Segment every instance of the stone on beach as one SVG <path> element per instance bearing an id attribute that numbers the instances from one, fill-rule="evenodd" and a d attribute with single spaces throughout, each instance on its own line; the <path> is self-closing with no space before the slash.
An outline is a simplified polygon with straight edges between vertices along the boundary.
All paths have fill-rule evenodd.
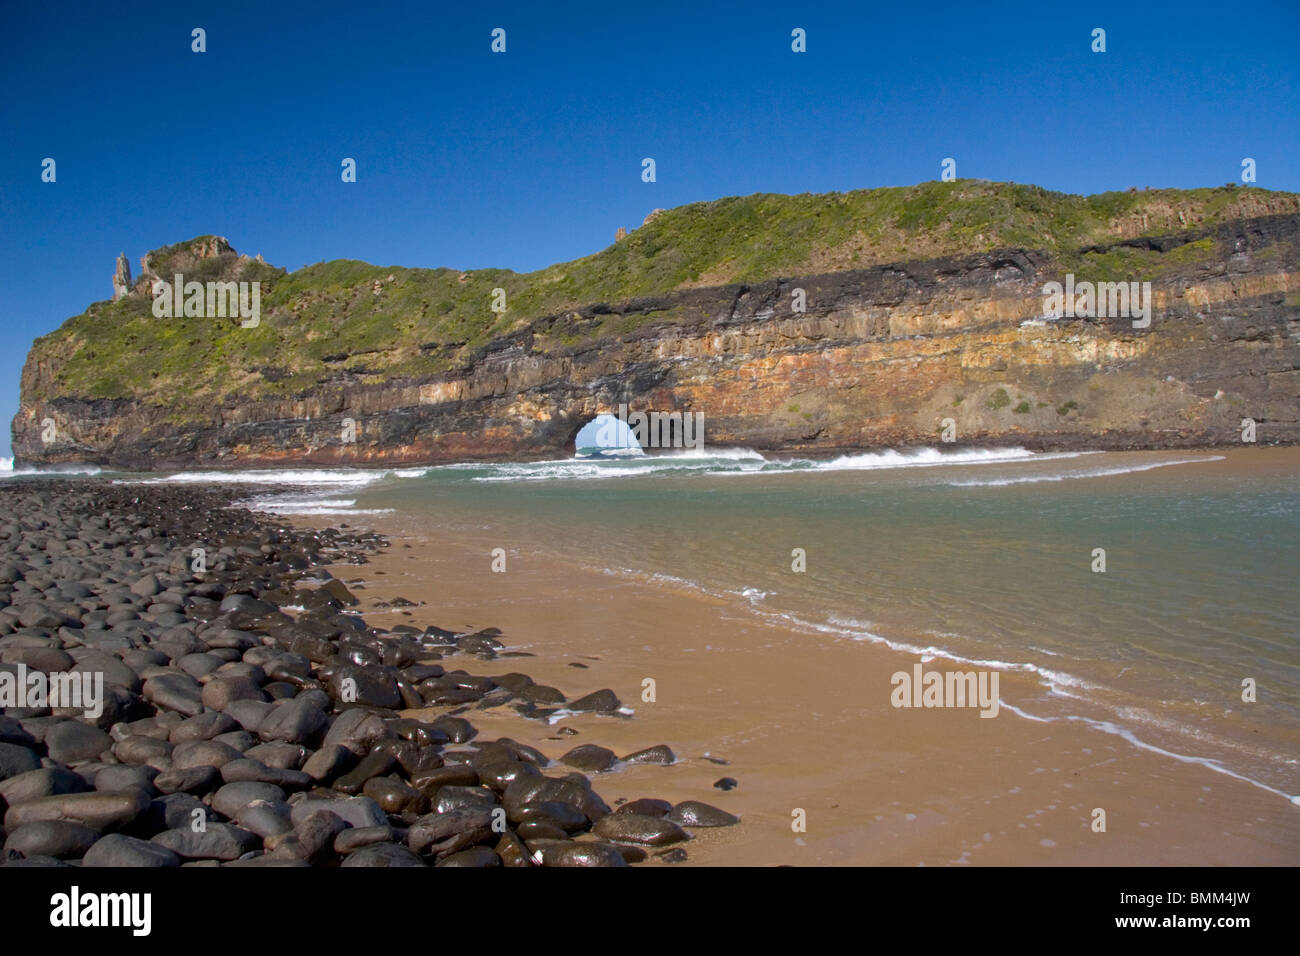
<path id="1" fill-rule="evenodd" d="M 154 487 L 62 480 L 1 486 L 0 542 L 10 553 L 0 564 L 0 667 L 99 675 L 104 682 L 103 710 L 94 718 L 75 708 L 16 708 L 0 715 L 0 808 L 4 813 L 5 865 L 114 867 L 245 866 L 449 867 L 620 866 L 647 858 L 642 847 L 686 839 L 662 801 L 632 800 L 615 819 L 587 776 L 622 767 L 614 751 L 589 742 L 553 759 L 524 741 L 481 736 L 474 714 L 489 709 L 512 720 L 544 720 L 568 696 L 522 673 L 480 674 L 449 662 L 511 654 L 496 627 L 460 633 L 429 625 L 373 626 L 356 613 L 354 590 L 328 575 L 323 563 L 363 563 L 386 542 L 370 532 L 284 527 L 230 504 L 235 495 L 223 488 Z M 576 712 L 611 714 L 622 706 L 608 687 L 568 704 Z M 673 763 L 672 750 L 663 745 L 629 753 L 622 763 Z M 195 541 L 205 542 L 207 569 L 193 574 L 188 557 Z M 392 599 L 391 608 L 424 605 Z"/>

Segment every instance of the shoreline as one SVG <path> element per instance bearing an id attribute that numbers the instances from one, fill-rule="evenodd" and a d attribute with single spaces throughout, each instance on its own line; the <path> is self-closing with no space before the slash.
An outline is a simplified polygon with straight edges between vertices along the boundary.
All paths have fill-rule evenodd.
<path id="1" fill-rule="evenodd" d="M 496 681 L 478 674 L 500 645 L 493 629 L 376 628 L 352 611 L 357 600 L 325 564 L 355 573 L 389 545 L 380 535 L 330 528 L 301 530 L 232 504 L 247 490 L 49 481 L 0 487 L 5 506 L 0 532 L 8 547 L 0 569 L 0 808 L 3 867 L 234 866 L 400 867 L 447 866 L 623 866 L 644 861 L 679 863 L 694 831 L 736 827 L 741 821 L 703 801 L 603 800 L 589 778 L 618 757 L 592 739 L 539 749 L 479 731 L 480 717 L 497 708 L 511 731 L 553 712 L 557 703 L 579 711 L 615 713 L 620 704 L 607 689 L 570 697 L 519 672 Z M 628 762 L 671 763 L 672 753 L 652 746 L 618 753 Z"/>
<path id="2" fill-rule="evenodd" d="M 384 529 L 396 544 L 364 580 L 364 600 L 402 596 L 446 612 L 466 626 L 492 619 L 510 650 L 546 650 L 537 672 L 557 679 L 572 662 L 596 671 L 626 700 L 636 698 L 644 676 L 655 676 L 661 694 L 656 704 L 636 704 L 636 720 L 653 724 L 672 748 L 688 756 L 664 786 L 698 787 L 729 773 L 742 786 L 717 796 L 717 804 L 760 826 L 727 836 L 726 854 L 703 847 L 695 862 L 764 865 L 784 862 L 907 865 L 957 863 L 1067 865 L 1293 863 L 1300 848 L 1300 818 L 1284 792 L 1186 754 L 1168 752 L 1115 724 L 1036 709 L 1034 701 L 1050 703 L 1035 675 L 1002 671 L 1003 715 L 986 721 L 967 711 L 892 711 L 887 702 L 889 674 L 910 670 L 916 658 L 888 647 L 844 638 L 814 638 L 755 620 L 716 596 L 640 586 L 579 567 L 576 562 L 531 569 L 514 554 L 509 574 L 486 574 L 491 532 L 452 540 L 412 514 L 347 516 L 347 525 Z M 834 811 L 795 843 L 787 821 L 791 810 L 812 803 Z M 1090 830 L 1090 813 L 1100 805 L 1111 818 L 1107 835 Z M 872 787 L 881 776 L 901 781 L 893 794 Z M 705 751 L 731 760 L 726 769 L 703 760 Z M 327 517 L 292 515 L 284 519 L 310 525 Z M 783 740 L 783 754 L 769 752 L 773 739 Z"/>
<path id="3" fill-rule="evenodd" d="M 1127 736 L 1122 727 L 1059 713 L 1044 719 L 1031 704 L 1049 699 L 1036 675 L 1003 670 L 999 717 L 985 720 L 972 710 L 895 709 L 889 705 L 890 675 L 911 669 L 917 658 L 884 644 L 808 634 L 748 613 L 741 602 L 669 581 L 655 584 L 511 549 L 509 573 L 489 573 L 490 547 L 500 529 L 451 535 L 434 517 L 402 513 L 330 515 L 250 514 L 246 505 L 215 528 L 251 521 L 269 535 L 287 528 L 285 541 L 389 541 L 360 562 L 344 548 L 345 563 L 319 565 L 361 601 L 353 610 L 382 632 L 372 652 L 395 640 L 406 645 L 411 667 L 438 665 L 447 645 L 410 642 L 429 628 L 485 637 L 447 659 L 445 671 L 461 668 L 489 681 L 520 673 L 573 699 L 609 687 L 632 715 L 568 713 L 558 701 L 533 705 L 530 720 L 515 712 L 525 697 L 475 683 L 470 695 L 430 709 L 407 697 L 380 718 L 434 728 L 449 715 L 470 719 L 482 741 L 509 740 L 515 764 L 527 753 L 551 759 L 541 772 L 551 778 L 571 770 L 556 759 L 575 746 L 593 744 L 615 757 L 666 744 L 677 757 L 669 766 L 617 764 L 585 774 L 613 810 L 628 800 L 703 801 L 741 819 L 741 825 L 695 830 L 684 848 L 686 865 L 1293 865 L 1300 846 L 1300 818 L 1281 792 Z M 194 520 L 162 514 L 157 503 L 218 514 L 253 494 L 301 490 L 290 483 L 149 484 L 61 479 L 0 485 L 7 497 L 100 495 L 131 501 L 161 522 Z M 306 623 L 321 607 L 300 604 L 316 572 L 308 566 L 271 572 L 263 565 L 253 590 L 294 615 L 271 626 L 227 612 L 214 618 L 261 641 L 222 666 L 239 669 L 276 647 L 295 652 L 274 630 Z M 311 754 L 303 754 L 277 770 L 290 806 L 321 787 L 297 777 Z M 408 809 L 390 817 L 379 845 L 403 846 L 419 816 Z M 105 628 L 125 649 L 159 610 L 141 605 L 132 625 Z M 131 786 L 148 791 L 157 775 L 170 771 L 169 755 L 137 764 Z M 314 662 L 300 691 L 333 694 L 332 664 Z M 273 838 L 238 864 L 288 862 Z M 86 760 L 92 788 L 100 771 L 123 763 L 115 744 L 105 755 Z M 160 573 L 168 593 L 193 592 L 205 582 Z M 17 629 L 0 630 L 0 660 L 11 664 Z M 202 615 L 179 623 L 201 642 L 212 626 Z M 658 857 L 622 843 L 620 862 Z M 50 641 L 24 624 L 24 644 L 52 648 Z M 1090 829 L 1091 815 L 1100 806 L 1108 815 L 1104 834 Z M 958 659 L 935 655 L 924 666 L 939 671 Z M 229 746 L 259 746 L 247 727 Z M 467 751 L 454 744 L 440 758 L 454 764 Z M 655 679 L 656 700 L 641 700 L 645 678 Z M 1189 467 L 1232 468 L 1232 462 L 1216 458 Z M 245 572 L 219 579 L 252 587 Z M 437 676 L 418 694 L 447 689 Z M 796 810 L 806 818 L 806 830 L 791 829 Z M 729 776 L 738 784 L 724 791 L 713 784 Z M 417 783 L 407 767 L 394 783 Z M 0 778 L 0 800 L 13 790 Z M 46 731 L 30 737 L 39 750 Z"/>

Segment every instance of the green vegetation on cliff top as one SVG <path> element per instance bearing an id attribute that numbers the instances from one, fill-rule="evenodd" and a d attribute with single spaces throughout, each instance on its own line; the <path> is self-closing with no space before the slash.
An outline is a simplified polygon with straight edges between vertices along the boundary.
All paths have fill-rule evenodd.
<path id="1" fill-rule="evenodd" d="M 1182 232 L 1248 216 L 1300 212 L 1300 194 L 1234 188 L 1108 193 L 1082 197 L 1014 184 L 962 180 L 851 192 L 793 196 L 762 194 L 697 203 L 660 212 L 624 239 L 593 255 L 532 272 L 377 267 L 351 259 L 320 263 L 289 273 L 233 252 L 209 235 L 151 252 L 149 265 L 164 279 L 181 270 L 188 280 L 261 280 L 261 324 L 246 330 L 236 320 L 153 317 L 147 293 L 97 303 L 35 343 L 22 379 L 25 405 L 58 397 L 147 399 L 171 407 L 296 395 L 330 382 L 368 382 L 404 376 L 423 378 L 465 363 L 477 348 L 542 316 L 599 303 L 688 288 L 839 271 L 887 263 L 1008 248 L 1043 249 L 1077 272 L 1091 268 L 1099 280 L 1134 268 L 1157 269 L 1159 254 L 1128 248 L 1085 254 L 1079 249 L 1134 237 Z M 671 313 L 615 316 L 579 337 L 588 340 L 631 332 L 639 325 L 674 320 Z M 1210 239 L 1183 246 L 1168 264 L 1183 264 L 1215 254 Z M 506 290 L 508 310 L 502 315 L 490 310 L 493 288 Z M 571 333 L 560 344 L 580 344 Z"/>

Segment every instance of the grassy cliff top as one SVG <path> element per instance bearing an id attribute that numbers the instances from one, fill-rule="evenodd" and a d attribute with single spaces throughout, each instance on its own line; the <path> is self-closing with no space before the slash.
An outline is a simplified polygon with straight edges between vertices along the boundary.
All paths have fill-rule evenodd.
<path id="1" fill-rule="evenodd" d="M 257 280 L 262 283 L 261 324 L 243 329 L 237 319 L 154 318 L 146 282 L 122 300 L 99 302 L 35 342 L 23 375 L 23 402 L 27 405 L 61 396 L 89 399 L 137 397 L 176 407 L 298 394 L 328 381 L 376 381 L 396 376 L 429 376 L 463 363 L 473 350 L 533 319 L 580 306 L 688 288 L 831 272 L 945 255 L 965 255 L 1000 248 L 1024 248 L 1066 254 L 1085 246 L 1202 228 L 1239 218 L 1300 211 L 1300 195 L 1234 187 L 1107 193 L 1084 197 L 1015 184 L 962 180 L 842 193 L 732 197 L 660 211 L 624 239 L 595 254 L 532 272 L 379 267 L 350 259 L 312 265 L 291 273 L 236 254 L 222 238 L 206 236 L 149 253 L 148 266 L 164 279 L 181 270 L 188 280 Z M 491 312 L 492 289 L 506 289 L 508 311 Z"/>

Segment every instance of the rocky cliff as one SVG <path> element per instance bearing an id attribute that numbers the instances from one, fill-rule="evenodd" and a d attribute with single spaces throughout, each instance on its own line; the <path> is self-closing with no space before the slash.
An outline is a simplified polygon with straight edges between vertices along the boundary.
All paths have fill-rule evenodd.
<path id="1" fill-rule="evenodd" d="M 703 412 L 706 444 L 805 453 L 886 445 L 937 444 L 945 427 L 958 444 L 1012 443 L 1035 447 L 1159 447 L 1239 442 L 1244 418 L 1253 420 L 1259 442 L 1293 442 L 1300 432 L 1300 196 L 1250 188 L 1068 196 L 1022 185 L 962 182 L 822 196 L 755 196 L 660 211 L 604 252 L 533 273 L 385 268 L 349 261 L 323 263 L 290 274 L 236 253 L 222 238 L 205 237 L 150 253 L 130 293 L 94 306 L 35 343 L 25 366 L 12 444 L 20 462 L 91 462 L 121 467 L 398 463 L 564 456 L 582 424 L 622 403 L 632 410 Z M 153 291 L 180 272 L 187 282 L 260 282 L 261 320 L 251 328 L 237 318 L 156 317 Z M 1074 282 L 1150 283 L 1150 324 L 1125 315 L 1045 316 L 1044 284 Z"/>

